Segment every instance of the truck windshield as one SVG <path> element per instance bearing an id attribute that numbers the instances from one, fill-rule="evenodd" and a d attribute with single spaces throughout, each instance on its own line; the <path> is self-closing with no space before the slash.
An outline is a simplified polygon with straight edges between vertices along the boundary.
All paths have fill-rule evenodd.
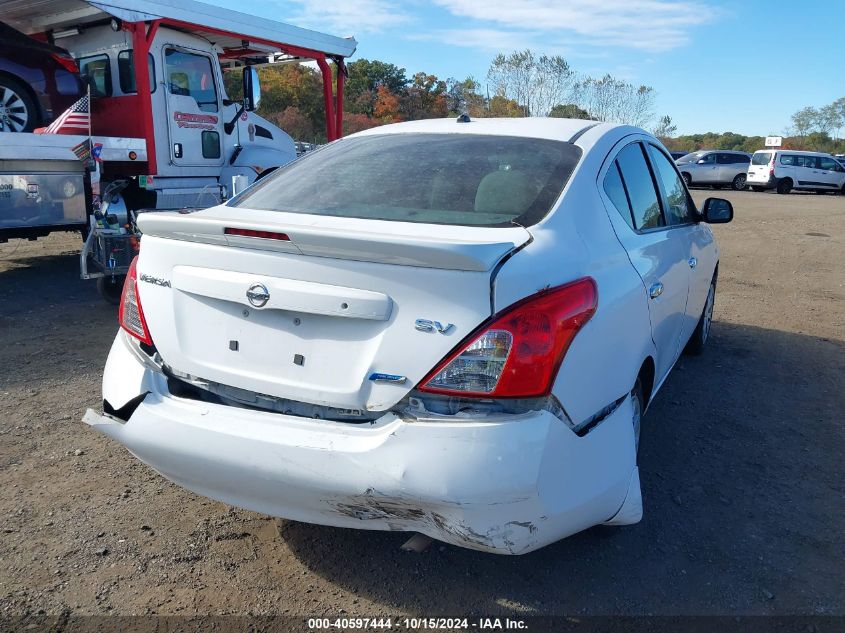
<path id="1" fill-rule="evenodd" d="M 455 134 L 385 134 L 342 139 L 287 165 L 231 201 L 230 206 L 316 215 L 423 223 L 481 226 L 533 225 L 549 213 L 581 157 L 581 149 L 570 143 L 540 139 L 459 133 Z"/>

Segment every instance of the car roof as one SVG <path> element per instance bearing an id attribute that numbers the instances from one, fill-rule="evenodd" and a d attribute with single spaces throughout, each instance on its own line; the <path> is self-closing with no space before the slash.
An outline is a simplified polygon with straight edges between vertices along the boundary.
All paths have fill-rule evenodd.
<path id="1" fill-rule="evenodd" d="M 795 150 L 775 149 L 767 150 L 757 150 L 760 151 L 776 151 L 780 153 L 798 154 L 807 155 L 813 155 L 820 156 L 833 157 L 831 154 L 823 152 L 819 152 L 807 150 Z"/>
<path id="2" fill-rule="evenodd" d="M 412 133 L 447 134 L 476 134 L 525 137 L 574 142 L 582 134 L 589 130 L 593 139 L 598 137 L 591 133 L 595 130 L 601 132 L 598 136 L 603 136 L 605 132 L 623 128 L 642 133 L 642 130 L 617 124 L 596 122 L 591 120 L 544 117 L 522 117 L 520 118 L 476 118 L 467 123 L 457 122 L 456 118 L 419 120 L 385 125 L 363 131 L 350 136 L 356 137 L 370 135 Z"/>

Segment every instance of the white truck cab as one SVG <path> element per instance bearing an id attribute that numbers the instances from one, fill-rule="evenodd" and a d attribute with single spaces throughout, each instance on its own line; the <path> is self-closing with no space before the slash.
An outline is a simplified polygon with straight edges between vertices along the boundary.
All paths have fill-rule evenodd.
<path id="1" fill-rule="evenodd" d="M 287 133 L 254 113 L 261 100 L 257 66 L 314 60 L 322 77 L 327 141 L 342 136 L 344 61 L 358 46 L 353 37 L 339 37 L 191 0 L 11 0 L 0 3 L 0 20 L 32 38 L 59 45 L 74 55 L 91 91 L 74 105 L 76 115 L 86 121 L 90 109 L 90 128 L 40 134 L 0 133 L 0 242 L 21 237 L 32 239 L 60 230 L 79 230 L 87 237 L 79 258 L 82 278 L 96 278 L 103 297 L 116 303 L 139 237 L 134 219 L 140 212 L 210 207 L 227 200 L 265 173 L 296 159 L 296 145 Z M 243 95 L 235 99 L 225 91 L 224 70 L 242 73 Z"/>
<path id="2" fill-rule="evenodd" d="M 158 208 L 206 206 L 231 196 L 232 176 L 243 175 L 251 183 L 262 170 L 288 163 L 296 157 L 294 141 L 287 133 L 251 111 L 243 110 L 241 101 L 234 101 L 226 94 L 220 57 L 226 51 L 206 38 L 162 26 L 156 32 L 148 53 L 148 62 L 157 169 L 150 189 L 157 193 L 154 206 Z M 92 105 L 91 123 L 93 135 L 144 137 L 143 120 L 138 109 L 132 34 L 103 25 L 86 29 L 79 34 L 62 40 L 62 44 L 73 54 L 91 87 Z M 130 176 L 141 174 L 122 173 L 113 175 Z"/>

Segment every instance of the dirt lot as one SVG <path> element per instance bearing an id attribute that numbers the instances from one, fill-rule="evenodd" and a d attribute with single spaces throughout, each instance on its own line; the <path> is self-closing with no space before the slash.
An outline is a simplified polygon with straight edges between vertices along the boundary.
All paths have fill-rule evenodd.
<path id="1" fill-rule="evenodd" d="M 0 578 L 0 616 L 31 614 L 386 614 L 845 614 L 845 488 L 843 481 L 845 386 L 845 197 L 720 192 L 735 203 L 736 222 L 715 228 L 723 252 L 713 338 L 702 358 L 683 357 L 645 418 L 640 461 L 646 515 L 639 525 L 622 528 L 595 528 L 524 557 L 497 557 L 435 543 L 421 554 L 402 552 L 403 534 L 344 530 L 288 522 L 229 507 L 180 490 L 79 421 L 86 408 L 99 405 L 101 371 L 116 327 L 116 309 L 101 302 L 92 283 L 77 279 L 78 238 L 68 235 L 0 245 Z M 713 193 L 697 191 L 699 201 Z"/>

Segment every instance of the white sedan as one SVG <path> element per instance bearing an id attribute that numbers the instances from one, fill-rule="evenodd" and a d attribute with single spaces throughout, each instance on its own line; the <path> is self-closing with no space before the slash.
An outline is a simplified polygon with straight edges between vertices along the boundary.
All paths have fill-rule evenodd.
<path id="1" fill-rule="evenodd" d="M 718 268 L 718 250 L 707 223 L 731 221 L 731 203 L 713 197 L 698 211 L 666 149 L 652 136 L 636 128 L 576 119 L 423 120 L 377 128 L 337 141 L 278 170 L 226 204 L 193 213 L 147 213 L 139 218 L 143 245 L 126 281 L 119 314 L 121 327 L 105 368 L 103 414 L 89 410 L 84 421 L 116 440 L 165 477 L 197 493 L 241 507 L 298 521 L 354 528 L 419 532 L 449 543 L 495 553 L 524 554 L 596 524 L 635 524 L 643 515 L 637 457 L 641 418 L 684 348 L 699 353 L 709 337 Z"/>

